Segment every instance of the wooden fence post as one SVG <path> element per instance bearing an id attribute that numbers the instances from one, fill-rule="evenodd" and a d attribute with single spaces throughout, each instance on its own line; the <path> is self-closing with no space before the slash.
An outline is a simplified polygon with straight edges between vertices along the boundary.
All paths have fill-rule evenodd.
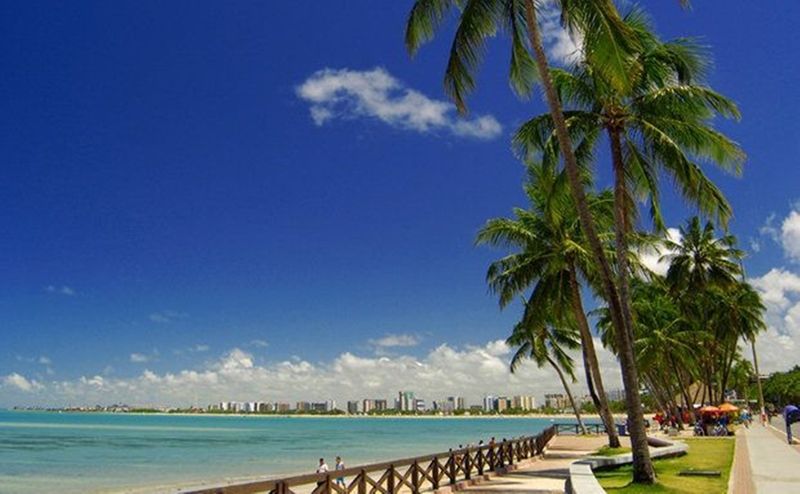
<path id="1" fill-rule="evenodd" d="M 434 490 L 439 488 L 439 481 L 440 477 L 439 466 L 439 462 L 438 457 L 434 457 L 433 460 L 431 473 L 433 478 L 432 486 Z"/>
<path id="2" fill-rule="evenodd" d="M 367 483 L 366 478 L 367 474 L 366 470 L 362 469 L 359 475 L 358 482 L 358 494 L 366 494 L 366 485 Z"/>

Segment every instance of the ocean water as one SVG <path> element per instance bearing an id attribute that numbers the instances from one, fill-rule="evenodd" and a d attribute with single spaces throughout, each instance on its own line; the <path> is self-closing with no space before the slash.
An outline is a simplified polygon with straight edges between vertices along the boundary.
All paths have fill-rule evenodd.
<path id="1" fill-rule="evenodd" d="M 378 418 L 136 415 L 130 414 L 95 414 L 0 411 L 0 494 L 104 492 L 175 492 L 178 487 L 258 477 L 314 472 L 319 457 L 324 457 L 331 466 L 336 455 L 342 456 L 349 467 L 364 463 L 445 451 L 460 444 L 476 444 L 480 440 L 536 434 L 552 423 L 550 419 L 518 418 L 432 418 L 428 419 Z"/>

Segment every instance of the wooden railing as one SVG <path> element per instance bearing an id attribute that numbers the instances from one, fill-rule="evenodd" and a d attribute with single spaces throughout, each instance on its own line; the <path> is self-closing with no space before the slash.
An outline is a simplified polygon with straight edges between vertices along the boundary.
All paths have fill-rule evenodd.
<path id="1" fill-rule="evenodd" d="M 556 434 L 567 433 L 571 433 L 576 435 L 584 433 L 583 432 L 577 423 L 557 423 L 553 425 L 555 429 Z M 599 435 L 606 433 L 606 427 L 602 424 L 593 423 L 595 424 L 585 424 L 586 433 Z"/>
<path id="2" fill-rule="evenodd" d="M 438 489 L 441 485 L 452 484 L 506 468 L 519 461 L 541 455 L 548 442 L 556 435 L 556 426 L 551 426 L 536 436 L 525 437 L 476 447 L 472 447 L 419 457 L 403 459 L 348 468 L 343 470 L 311 474 L 189 491 L 183 494 L 248 494 L 264 492 L 271 494 L 294 494 L 293 487 L 316 484 L 311 494 L 393 494 L 405 489 L 414 494 L 431 489 Z M 343 484 L 336 482 L 340 478 L 345 479 Z"/>

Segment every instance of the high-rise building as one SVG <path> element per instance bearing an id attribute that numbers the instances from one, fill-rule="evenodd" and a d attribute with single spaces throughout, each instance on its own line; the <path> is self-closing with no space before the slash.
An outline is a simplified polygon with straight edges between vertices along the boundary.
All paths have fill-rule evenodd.
<path id="1" fill-rule="evenodd" d="M 509 401 L 507 397 L 498 397 L 495 402 L 496 404 L 496 411 L 500 413 L 504 412 L 505 410 L 509 408 Z"/>
<path id="2" fill-rule="evenodd" d="M 484 397 L 483 402 L 483 410 L 486 412 L 491 412 L 496 410 L 496 403 L 495 399 L 492 395 L 488 395 Z"/>
<path id="3" fill-rule="evenodd" d="M 386 411 L 388 408 L 388 404 L 387 400 L 383 399 L 375 399 L 374 402 L 374 407 L 375 411 Z"/>
<path id="4" fill-rule="evenodd" d="M 513 397 L 512 402 L 512 408 L 518 409 L 524 411 L 529 411 L 535 408 L 534 402 L 535 403 L 534 397 L 526 395 L 518 395 Z"/>
<path id="5" fill-rule="evenodd" d="M 296 404 L 296 411 L 301 412 L 306 412 L 310 410 L 312 405 L 308 402 L 302 401 L 298 401 Z"/>
<path id="6" fill-rule="evenodd" d="M 357 414 L 359 411 L 359 402 L 357 401 L 348 401 L 347 404 L 347 413 L 350 414 Z"/>
<path id="7" fill-rule="evenodd" d="M 401 411 L 416 411 L 416 404 L 415 399 L 414 392 L 410 391 L 400 391 L 398 395 L 398 404 L 397 409 Z"/>
<path id="8" fill-rule="evenodd" d="M 364 399 L 362 403 L 362 410 L 364 413 L 368 413 L 375 409 L 375 400 L 369 399 Z"/>
<path id="9" fill-rule="evenodd" d="M 421 399 L 414 399 L 413 411 L 420 412 L 424 412 L 426 408 L 425 404 L 425 400 Z"/>
<path id="10" fill-rule="evenodd" d="M 275 406 L 275 410 L 280 413 L 286 413 L 290 411 L 290 404 L 288 403 L 276 403 Z"/>
<path id="11" fill-rule="evenodd" d="M 567 399 L 564 394 L 558 393 L 551 394 L 545 394 L 545 403 L 546 407 L 555 409 L 560 410 L 567 408 Z"/>

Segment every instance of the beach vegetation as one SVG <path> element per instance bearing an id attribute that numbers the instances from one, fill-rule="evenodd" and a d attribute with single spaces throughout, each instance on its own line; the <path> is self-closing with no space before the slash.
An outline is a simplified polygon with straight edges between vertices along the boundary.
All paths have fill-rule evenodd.
<path id="1" fill-rule="evenodd" d="M 651 486 L 643 486 L 631 483 L 631 466 L 627 465 L 611 469 L 595 469 L 595 476 L 607 493 L 632 494 L 646 493 L 677 494 L 693 494 L 697 493 L 722 494 L 728 492 L 728 481 L 733 460 L 735 442 L 733 438 L 688 438 L 684 440 L 689 446 L 688 453 L 683 456 L 653 460 L 657 475 L 657 482 Z M 719 471 L 720 476 L 703 476 L 679 475 L 688 471 Z"/>

